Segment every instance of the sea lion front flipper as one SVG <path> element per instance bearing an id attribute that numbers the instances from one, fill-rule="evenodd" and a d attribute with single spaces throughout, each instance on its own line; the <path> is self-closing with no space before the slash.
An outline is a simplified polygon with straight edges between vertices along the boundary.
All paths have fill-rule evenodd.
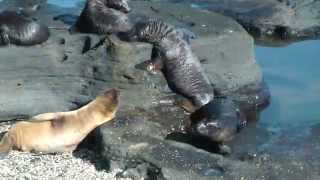
<path id="1" fill-rule="evenodd" d="M 9 32 L 9 31 L 8 27 L 2 25 L 1 27 L 0 25 L 0 30 L 1 44 L 4 45 L 8 45 L 10 44 L 10 40 L 8 32 Z"/>
<path id="2" fill-rule="evenodd" d="M 6 133 L 2 138 L 0 145 L 0 160 L 5 159 L 12 147 L 11 146 L 10 142 L 8 140 L 8 133 Z"/>
<path id="3" fill-rule="evenodd" d="M 186 112 L 191 113 L 195 112 L 197 108 L 196 108 L 190 100 L 179 95 L 176 95 L 175 98 L 175 104 L 185 110 Z"/>
<path id="4" fill-rule="evenodd" d="M 157 74 L 162 70 L 164 65 L 163 62 L 162 56 L 160 51 L 155 47 L 153 47 L 151 57 L 151 59 L 146 61 L 145 64 L 146 62 L 146 70 L 151 73 L 153 74 Z"/>

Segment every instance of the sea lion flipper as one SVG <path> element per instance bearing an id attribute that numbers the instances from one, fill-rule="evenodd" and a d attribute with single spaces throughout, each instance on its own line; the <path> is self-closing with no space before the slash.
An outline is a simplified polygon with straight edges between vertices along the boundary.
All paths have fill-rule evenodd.
<path id="1" fill-rule="evenodd" d="M 11 149 L 11 146 L 8 140 L 8 133 L 6 133 L 3 137 L 0 144 L 0 160 L 6 158 L 6 157 Z"/>
<path id="2" fill-rule="evenodd" d="M 196 108 L 190 100 L 179 95 L 176 95 L 175 100 L 176 105 L 180 107 L 186 111 L 187 112 L 191 113 L 195 112 Z"/>

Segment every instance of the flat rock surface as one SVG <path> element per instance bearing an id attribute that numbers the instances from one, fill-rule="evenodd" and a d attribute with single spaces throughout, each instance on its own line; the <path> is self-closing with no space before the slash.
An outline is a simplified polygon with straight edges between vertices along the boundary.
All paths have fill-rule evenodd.
<path id="1" fill-rule="evenodd" d="M 204 1 L 194 0 L 190 0 L 189 3 L 193 3 L 192 5 L 194 8 L 203 9 L 216 12 L 233 18 L 246 28 L 251 34 L 255 36 L 257 43 L 274 46 L 285 45 L 290 42 L 308 39 L 318 39 L 320 36 L 320 25 L 319 20 L 320 10 L 320 2 L 315 0 L 267 0 L 263 1 L 257 0 L 211 0 Z M 181 1 L 170 1 L 175 2 L 186 3 L 186 1 Z"/>

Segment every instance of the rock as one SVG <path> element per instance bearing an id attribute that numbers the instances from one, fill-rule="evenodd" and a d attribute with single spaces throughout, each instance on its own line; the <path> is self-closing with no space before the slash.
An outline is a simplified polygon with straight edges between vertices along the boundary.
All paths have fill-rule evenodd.
<path id="1" fill-rule="evenodd" d="M 257 43 L 265 45 L 276 46 L 280 46 L 285 45 L 291 42 L 309 39 L 318 39 L 320 36 L 320 31 L 319 14 L 320 2 L 311 0 L 310 1 L 302 0 L 267 0 L 263 1 L 257 0 L 205 0 L 207 1 L 190 0 L 189 2 L 196 8 L 205 9 L 223 14 L 231 17 L 238 21 L 247 31 L 255 37 Z M 186 1 L 174 1 L 177 2 L 186 3 Z"/>
<path id="2" fill-rule="evenodd" d="M 164 140 L 164 128 L 157 123 L 144 121 L 137 116 L 135 121 L 122 119 L 123 112 L 119 114 L 113 124 L 103 125 L 97 132 L 100 144 L 100 151 L 111 166 L 111 169 L 118 168 L 123 169 L 123 172 L 118 175 L 121 177 L 130 177 L 134 179 L 141 179 L 145 178 L 156 179 L 213 179 L 233 179 L 242 176 L 255 179 L 258 178 L 260 171 L 253 166 L 245 162 L 235 161 L 196 148 L 190 145 L 169 140 Z M 141 127 L 142 122 L 145 126 Z"/>
<path id="3" fill-rule="evenodd" d="M 47 43 L 31 47 L 19 47 L 13 46 L 0 48 L 1 55 L 0 62 L 1 85 L 0 90 L 0 120 L 23 119 L 38 114 L 47 112 L 66 111 L 77 108 L 90 100 L 107 88 L 116 87 L 122 89 L 125 99 L 133 99 L 128 104 L 136 105 L 132 102 L 137 102 L 140 104 L 150 105 L 152 98 L 145 98 L 151 101 L 142 102 L 140 98 L 152 93 L 156 88 L 146 88 L 151 90 L 141 91 L 151 84 L 144 83 L 147 73 L 134 67 L 138 61 L 140 62 L 151 54 L 151 46 L 147 44 L 136 44 L 130 49 L 125 52 L 121 46 L 114 43 L 107 47 L 116 47 L 116 51 L 105 52 L 107 48 L 106 43 L 93 49 L 92 48 L 102 40 L 96 35 L 81 34 L 71 35 L 64 31 L 58 31 L 52 30 L 52 35 Z M 112 61 L 109 55 L 122 57 Z M 86 45 L 87 52 L 82 54 Z M 138 94 L 133 93 L 134 88 Z"/>

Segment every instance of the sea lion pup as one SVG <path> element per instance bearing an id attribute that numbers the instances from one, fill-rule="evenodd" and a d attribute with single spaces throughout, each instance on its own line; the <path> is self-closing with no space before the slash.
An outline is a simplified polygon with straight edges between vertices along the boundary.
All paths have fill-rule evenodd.
<path id="1" fill-rule="evenodd" d="M 198 119 L 192 122 L 190 128 L 190 133 L 207 137 L 213 141 L 218 142 L 222 142 L 231 139 L 237 131 L 240 123 L 237 115 L 235 112 L 236 109 L 233 101 L 225 104 L 220 101 L 215 102 L 214 97 L 214 90 L 197 57 L 192 51 L 190 45 L 185 39 L 185 37 L 172 26 L 161 21 L 152 19 L 146 22 L 138 22 L 131 31 L 127 33 L 126 38 L 132 41 L 139 41 L 152 43 L 154 47 L 149 67 L 149 71 L 151 70 L 160 69 L 167 81 L 169 86 L 172 91 L 185 97 L 190 100 L 195 107 L 195 116 L 199 116 Z M 228 113 L 233 115 L 231 117 Z"/>
<path id="2" fill-rule="evenodd" d="M 75 24 L 70 28 L 70 32 L 75 32 L 90 33 L 101 34 L 112 33 L 125 32 L 130 30 L 132 26 L 128 18 L 127 13 L 131 10 L 128 4 L 128 0 L 87 0 L 84 8 L 80 16 Z"/>
<path id="3" fill-rule="evenodd" d="M 25 46 L 29 46 L 42 43 L 48 39 L 49 37 L 49 31 L 48 27 L 44 26 L 13 11 L 4 11 L 0 13 L 0 45 L 7 45 L 12 44 Z"/>
<path id="4" fill-rule="evenodd" d="M 243 113 L 239 109 L 230 97 L 215 97 L 215 99 L 194 112 L 190 115 L 191 123 L 191 128 L 187 130 L 192 134 L 208 137 L 216 142 L 220 145 L 220 152 L 224 154 L 224 153 L 228 154 L 231 153 L 231 149 L 223 144 L 224 142 L 232 140 L 235 135 L 243 128 L 245 127 L 247 122 Z"/>
<path id="5" fill-rule="evenodd" d="M 118 101 L 119 91 L 112 89 L 99 96 L 88 104 L 77 110 L 66 112 L 47 113 L 38 115 L 34 117 L 29 121 L 24 121 L 16 123 L 3 137 L 0 144 L 0 154 L 3 156 L 7 154 L 10 150 L 19 150 L 29 152 L 41 152 L 45 153 L 62 152 L 71 152 L 76 149 L 77 146 L 87 135 L 91 131 L 102 124 L 111 120 L 115 117 L 116 112 L 118 108 Z"/>
<path id="6" fill-rule="evenodd" d="M 161 69 L 166 79 L 171 90 L 190 99 L 195 106 L 199 108 L 214 99 L 213 88 L 199 61 L 197 56 L 193 53 L 189 44 L 183 37 L 174 27 L 159 20 L 150 19 L 149 21 L 137 23 L 133 29 L 127 35 L 130 41 L 139 41 L 152 43 L 154 47 L 153 53 L 151 59 L 153 66 L 149 66 L 151 70 L 152 68 Z"/>

